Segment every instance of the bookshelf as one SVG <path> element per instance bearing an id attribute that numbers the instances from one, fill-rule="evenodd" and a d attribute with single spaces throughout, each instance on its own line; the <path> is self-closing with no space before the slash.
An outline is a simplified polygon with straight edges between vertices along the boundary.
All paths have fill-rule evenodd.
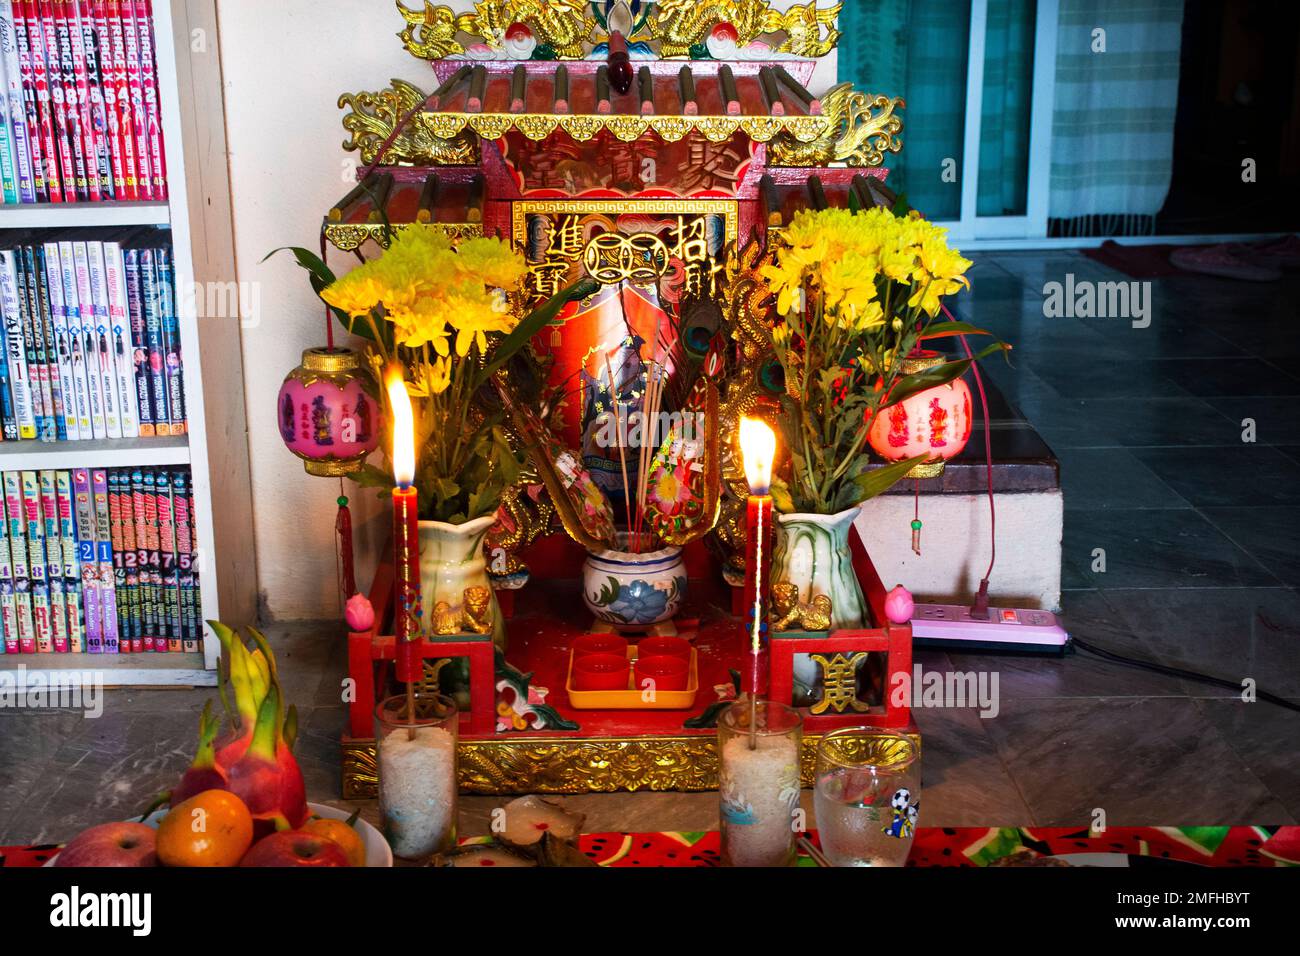
<path id="1" fill-rule="evenodd" d="M 256 571 L 253 559 L 251 495 L 238 316 L 197 318 L 192 297 L 177 295 L 188 432 L 182 436 L 47 443 L 28 441 L 0 443 L 0 471 L 24 470 L 189 465 L 194 503 L 193 523 L 198 542 L 202 617 L 239 625 L 256 621 Z M 191 53 L 191 39 L 199 29 L 212 38 L 218 37 L 215 0 L 157 0 L 153 3 L 155 56 L 169 193 L 167 202 L 0 206 L 0 230 L 41 230 L 143 225 L 160 227 L 171 235 L 177 282 L 232 281 L 235 271 L 219 56 L 215 42 L 201 52 Z M 0 654 L 0 671 L 57 672 L 70 684 L 89 678 L 108 686 L 215 686 L 219 644 L 206 627 L 200 653 L 74 654 Z"/>

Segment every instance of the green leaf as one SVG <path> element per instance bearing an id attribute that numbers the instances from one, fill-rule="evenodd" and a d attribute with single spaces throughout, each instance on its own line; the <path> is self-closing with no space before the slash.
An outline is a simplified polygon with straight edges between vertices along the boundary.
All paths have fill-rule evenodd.
<path id="1" fill-rule="evenodd" d="M 972 359 L 962 359 L 949 362 L 898 379 L 889 393 L 887 400 L 881 404 L 883 408 L 896 404 L 917 393 L 935 387 L 947 384 L 964 375 L 969 369 L 973 361 L 983 358 L 996 351 L 1010 351 L 1010 346 L 1000 341 L 989 346 L 974 355 Z"/>
<path id="2" fill-rule="evenodd" d="M 882 494 L 907 475 L 913 467 L 926 461 L 928 457 L 923 455 L 903 461 L 893 463 L 863 472 L 852 479 L 862 493 L 858 501 L 845 506 L 848 507 Z"/>
<path id="3" fill-rule="evenodd" d="M 979 335 L 992 335 L 991 332 L 960 321 L 944 321 L 933 323 L 925 328 L 919 338 L 924 340 L 962 334 Z"/>
<path id="4" fill-rule="evenodd" d="M 775 510 L 780 513 L 790 514 L 796 511 L 795 505 L 789 489 L 785 481 L 779 477 L 773 476 L 770 490 Z"/>
<path id="5" fill-rule="evenodd" d="M 492 375 L 503 366 L 539 332 L 556 317 L 569 302 L 589 296 L 599 289 L 599 284 L 589 277 L 583 277 L 558 293 L 522 319 L 516 326 L 496 347 L 492 359 L 480 372 L 472 387 L 475 391 L 491 379 Z"/>

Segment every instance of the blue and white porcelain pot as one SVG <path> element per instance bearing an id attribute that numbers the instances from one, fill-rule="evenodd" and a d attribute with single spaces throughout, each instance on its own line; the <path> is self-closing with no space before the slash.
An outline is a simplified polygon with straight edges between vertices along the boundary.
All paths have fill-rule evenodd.
<path id="1" fill-rule="evenodd" d="M 678 613 L 687 588 L 687 577 L 680 547 L 673 546 L 646 553 L 637 553 L 614 549 L 588 553 L 583 568 L 584 599 L 589 610 L 601 621 L 621 631 L 643 631 L 670 620 Z M 626 533 L 619 535 L 619 545 L 627 546 Z"/>

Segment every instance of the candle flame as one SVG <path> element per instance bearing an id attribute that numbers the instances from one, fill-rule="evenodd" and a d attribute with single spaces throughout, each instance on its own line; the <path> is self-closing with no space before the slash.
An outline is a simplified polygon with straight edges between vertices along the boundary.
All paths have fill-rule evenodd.
<path id="1" fill-rule="evenodd" d="M 390 372 L 385 383 L 393 418 L 393 444 L 392 459 L 394 479 L 398 486 L 406 488 L 413 484 L 415 469 L 414 424 L 412 407 L 403 376 L 399 368 Z"/>
<path id="2" fill-rule="evenodd" d="M 746 480 L 753 495 L 766 495 L 770 488 L 773 463 L 776 447 L 776 437 L 771 427 L 761 420 L 747 417 L 740 420 L 739 437 Z"/>

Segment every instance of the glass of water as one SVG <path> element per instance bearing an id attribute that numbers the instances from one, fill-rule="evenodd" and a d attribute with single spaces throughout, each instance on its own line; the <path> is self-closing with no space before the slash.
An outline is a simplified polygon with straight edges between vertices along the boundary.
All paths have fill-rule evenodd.
<path id="1" fill-rule="evenodd" d="M 822 851 L 834 866 L 902 866 L 907 860 L 919 815 L 920 789 L 920 746 L 903 734 L 863 727 L 830 731 L 819 740 L 816 756 L 814 806 Z"/>

